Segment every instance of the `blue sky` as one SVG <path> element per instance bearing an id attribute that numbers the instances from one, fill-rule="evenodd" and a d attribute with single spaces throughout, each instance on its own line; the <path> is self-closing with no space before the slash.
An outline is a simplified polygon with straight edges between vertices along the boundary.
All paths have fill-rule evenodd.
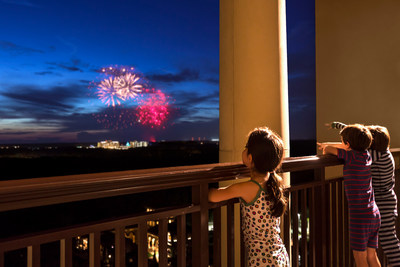
<path id="1" fill-rule="evenodd" d="M 291 139 L 297 140 L 312 139 L 316 140 L 316 119 L 315 114 L 316 110 L 315 63 L 315 0 L 286 0 L 287 6 L 286 10 L 287 16 L 287 39 L 288 69 L 289 105 L 290 127 L 290 133 Z"/>
<path id="2" fill-rule="evenodd" d="M 0 102 L 0 143 L 79 142 L 94 142 L 106 139 L 125 141 L 130 140 L 181 140 L 218 138 L 219 94 L 219 0 L 213 0 L 99 0 L 95 1 L 81 0 L 0 0 Z M 133 66 L 149 87 L 161 90 L 170 97 L 170 115 L 165 127 L 156 129 L 136 123 L 129 127 L 109 128 L 95 120 L 102 114 L 110 114 L 110 109 L 96 97 L 94 84 L 104 78 L 99 70 L 109 66 Z M 313 88 L 309 81 L 314 78 L 303 71 L 314 71 L 300 53 L 311 50 L 309 37 L 313 40 L 313 18 L 310 26 L 310 4 L 300 7 L 303 16 L 293 12 L 293 19 L 288 19 L 288 56 L 297 60 L 289 60 L 290 79 L 289 86 L 297 89 L 291 93 L 291 115 L 312 113 L 312 98 L 307 96 Z M 297 137 L 306 139 L 314 133 L 301 130 L 304 125 L 292 118 L 290 119 L 300 125 L 293 131 Z M 133 102 L 116 108 L 115 112 L 119 112 L 137 104 Z M 131 118 L 126 116 L 124 123 Z"/>

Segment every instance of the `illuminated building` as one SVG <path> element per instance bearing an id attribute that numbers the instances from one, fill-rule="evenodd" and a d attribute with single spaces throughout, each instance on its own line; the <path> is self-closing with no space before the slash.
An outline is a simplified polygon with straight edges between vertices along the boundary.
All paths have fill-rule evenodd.
<path id="1" fill-rule="evenodd" d="M 148 145 L 148 142 L 146 141 L 138 141 L 134 140 L 136 141 L 130 141 L 130 148 L 145 147 L 149 146 Z"/>
<path id="2" fill-rule="evenodd" d="M 119 149 L 120 147 L 119 141 L 105 140 L 107 141 L 102 141 L 97 143 L 97 147 L 99 148 L 112 149 Z"/>

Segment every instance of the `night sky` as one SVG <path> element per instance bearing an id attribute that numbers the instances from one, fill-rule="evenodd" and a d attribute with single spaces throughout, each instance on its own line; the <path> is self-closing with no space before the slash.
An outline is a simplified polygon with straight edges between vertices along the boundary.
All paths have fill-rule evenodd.
<path id="1" fill-rule="evenodd" d="M 219 130 L 219 0 L 99 0 L 95 1 L 79 0 L 0 0 L 0 102 L 0 143 L 94 142 L 107 139 L 123 141 L 138 140 L 166 140 L 217 139 Z M 308 0 L 300 6 L 293 0 L 288 0 L 288 42 L 291 139 L 315 139 L 315 103 L 314 10 L 313 1 Z M 106 78 L 102 69 L 111 68 L 135 68 L 131 73 L 140 78 L 139 83 L 152 92 L 159 92 L 166 97 L 165 107 L 169 110 L 166 118 L 161 125 L 143 125 L 137 120 L 138 108 L 146 98 L 150 98 L 152 94 L 141 94 L 113 106 L 102 102 L 96 93 L 100 82 Z"/>

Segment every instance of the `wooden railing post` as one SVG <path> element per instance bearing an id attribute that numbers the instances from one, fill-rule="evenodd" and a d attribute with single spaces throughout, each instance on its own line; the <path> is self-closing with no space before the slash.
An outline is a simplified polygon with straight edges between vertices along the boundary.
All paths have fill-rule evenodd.
<path id="1" fill-rule="evenodd" d="M 125 227 L 117 227 L 115 230 L 115 266 L 118 267 L 124 267 L 126 264 L 126 258 L 125 239 Z"/>
<path id="2" fill-rule="evenodd" d="M 289 193 L 288 198 L 288 207 L 284 215 L 283 220 L 284 225 L 283 230 L 283 234 L 285 246 L 288 254 L 289 255 L 291 256 L 291 217 L 292 219 L 291 212 L 291 197 L 292 199 L 291 193 Z M 292 258 L 293 257 L 289 257 L 290 261 Z"/>
<path id="3" fill-rule="evenodd" d="M 236 204 L 229 203 L 227 206 L 227 260 L 228 266 L 235 266 L 235 225 L 234 220 L 235 222 L 234 211 L 234 205 Z"/>
<path id="4" fill-rule="evenodd" d="M 186 238 L 187 240 L 186 233 L 186 215 L 181 215 L 177 217 L 177 259 L 178 267 L 186 267 Z"/>
<path id="5" fill-rule="evenodd" d="M 298 228 L 299 224 L 298 223 L 298 191 L 294 191 L 291 195 L 291 199 L 292 203 L 290 213 L 291 211 L 292 223 L 293 235 L 292 240 L 293 244 L 292 255 L 292 265 L 290 266 L 297 267 L 299 266 L 299 246 L 298 233 L 299 235 Z"/>
<path id="6" fill-rule="evenodd" d="M 315 198 L 318 200 L 315 204 L 316 213 L 315 220 L 315 228 L 316 234 L 319 238 L 316 239 L 316 260 L 317 266 L 325 267 L 327 263 L 327 258 L 326 235 L 327 231 L 326 220 L 326 200 L 325 202 L 326 195 L 325 186 L 323 182 L 325 179 L 325 167 L 321 167 L 315 170 L 315 180 L 321 182 L 321 185 L 315 189 Z"/>
<path id="7" fill-rule="evenodd" d="M 338 211 L 338 203 L 337 192 L 338 188 L 336 183 L 332 183 L 331 185 L 332 199 L 332 218 L 331 222 L 332 236 L 331 240 L 332 260 L 332 264 L 335 266 L 339 266 L 338 263 L 338 256 L 339 252 L 338 245 L 338 233 L 337 229 L 338 223 L 338 216 L 339 218 Z"/>
<path id="8" fill-rule="evenodd" d="M 158 230 L 159 242 L 159 266 L 162 267 L 166 267 L 168 266 L 167 249 L 168 243 L 167 245 L 168 239 L 167 240 L 168 234 L 168 219 L 166 218 L 162 218 L 164 219 L 160 219 L 159 224 Z"/>
<path id="9" fill-rule="evenodd" d="M 301 192 L 301 254 L 302 258 L 301 262 L 301 266 L 309 266 L 308 259 L 307 235 L 308 224 L 307 223 L 307 189 L 303 189 Z"/>
<path id="10" fill-rule="evenodd" d="M 222 266 L 221 265 L 221 207 L 213 209 L 213 266 L 218 267 Z"/>
<path id="11" fill-rule="evenodd" d="M 147 222 L 145 221 L 141 221 L 138 226 L 138 239 L 137 243 L 138 247 L 138 266 L 143 267 L 147 267 L 148 265 L 148 247 L 147 228 Z"/>
<path id="12" fill-rule="evenodd" d="M 208 183 L 204 183 L 197 186 L 192 187 L 192 203 L 195 205 L 200 205 L 200 212 L 197 212 L 192 215 L 192 247 L 193 251 L 192 258 L 192 262 L 193 266 L 197 267 L 207 267 L 209 264 L 209 246 L 208 223 L 209 218 L 208 215 Z"/>
<path id="13" fill-rule="evenodd" d="M 60 266 L 63 267 L 72 267 L 72 238 L 68 238 L 60 240 Z"/>
<path id="14" fill-rule="evenodd" d="M 339 266 L 344 266 L 345 262 L 344 245 L 345 240 L 344 231 L 344 213 L 348 211 L 344 209 L 344 203 L 345 201 L 343 191 L 344 191 L 343 186 L 343 181 L 340 181 L 338 185 L 338 205 L 339 209 L 338 214 L 339 214 L 338 219 L 338 223 L 339 229 L 338 227 L 339 239 L 338 241 L 339 245 L 339 263 L 338 261 Z"/>
<path id="15" fill-rule="evenodd" d="M 100 232 L 94 232 L 89 234 L 89 266 L 92 267 L 100 267 Z"/>
<path id="16" fill-rule="evenodd" d="M 309 257 L 309 262 L 310 266 L 316 266 L 316 224 L 315 220 L 316 216 L 315 203 L 315 187 L 312 187 L 308 199 L 310 204 L 309 209 L 309 215 L 310 225 L 309 232 L 310 230 Z"/>
<path id="17" fill-rule="evenodd" d="M 40 245 L 31 245 L 33 246 L 28 246 L 27 251 L 27 266 L 30 267 L 40 267 Z"/>

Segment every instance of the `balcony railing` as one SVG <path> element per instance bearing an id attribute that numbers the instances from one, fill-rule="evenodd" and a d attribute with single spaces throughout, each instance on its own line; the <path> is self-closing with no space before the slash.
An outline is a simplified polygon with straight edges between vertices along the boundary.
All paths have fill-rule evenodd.
<path id="1" fill-rule="evenodd" d="M 217 164 L 80 175 L 5 181 L 0 181 L 0 214 L 15 211 L 25 212 L 35 208 L 62 205 L 66 203 L 87 203 L 84 201 L 182 188 L 187 188 L 190 192 L 190 202 L 134 214 L 58 227 L 54 227 L 38 231 L 8 236 L 0 239 L 0 267 L 8 266 L 13 259 L 9 256 L 12 251 L 21 251 L 22 260 L 26 266 L 38 267 L 44 264 L 47 258 L 57 259 L 60 266 L 67 267 L 75 266 L 73 254 L 79 249 L 84 254 L 90 267 L 101 266 L 136 266 L 145 267 L 152 264 L 150 257 L 161 266 L 208 266 L 220 266 L 223 261 L 229 266 L 235 266 L 235 252 L 234 240 L 241 237 L 234 234 L 234 207 L 236 200 L 212 204 L 207 199 L 209 185 L 218 182 L 239 179 L 248 175 L 248 171 L 241 163 L 222 163 Z M 291 255 L 292 266 L 352 266 L 352 255 L 349 247 L 347 226 L 348 216 L 342 178 L 330 180 L 325 179 L 325 167 L 342 165 L 336 157 L 326 155 L 295 158 L 285 158 L 281 171 L 294 173 L 301 171 L 311 172 L 311 181 L 289 187 L 290 207 L 283 219 L 283 235 L 286 246 Z M 111 248 L 105 247 L 103 243 L 105 232 L 113 239 Z M 222 225 L 221 210 L 226 207 L 226 225 Z M 241 266 L 245 266 L 245 253 L 242 246 L 241 252 Z M 48 243 L 57 248 L 56 252 L 48 252 Z M 227 254 L 221 255 L 222 247 L 226 247 Z M 386 261 L 380 252 L 381 261 L 385 267 Z M 392 149 L 393 153 L 398 156 L 400 149 Z M 149 227 L 156 229 L 156 233 L 149 233 Z M 134 252 L 126 247 L 134 244 Z M 226 235 L 226 245 L 221 237 Z M 25 218 L 27 225 L 31 218 Z M 400 196 L 397 184 L 396 191 Z M 3 221 L 1 228 L 6 227 Z M 212 224 L 208 223 L 212 216 Z"/>

